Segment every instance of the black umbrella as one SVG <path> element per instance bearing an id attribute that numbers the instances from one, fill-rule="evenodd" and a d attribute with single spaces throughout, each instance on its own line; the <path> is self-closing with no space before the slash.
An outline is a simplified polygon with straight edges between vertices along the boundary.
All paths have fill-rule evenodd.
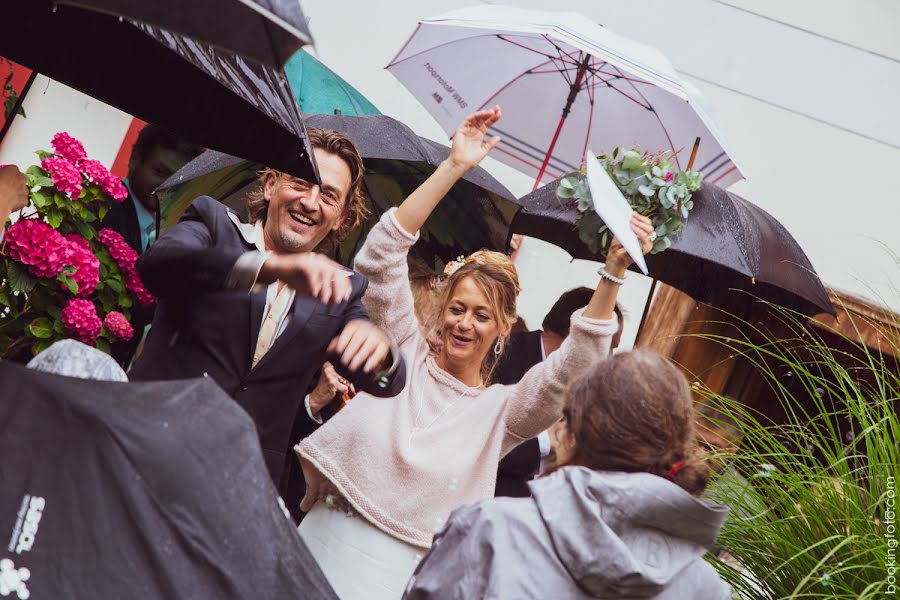
<path id="1" fill-rule="evenodd" d="M 16 364 L 1 363 L 0 370 L 3 392 L 0 398 L 0 457 L 0 529 L 5 537 L 0 552 L 0 591 L 5 584 L 11 598 L 216 598 L 337 598 L 282 508 L 265 466 L 253 421 L 209 378 L 165 382 L 125 383 L 86 380 L 32 371 Z"/>
<path id="2" fill-rule="evenodd" d="M 646 261 L 651 276 L 686 293 L 701 302 L 745 308 L 757 298 L 812 316 L 823 312 L 835 315 L 828 293 L 801 247 L 779 221 L 751 202 L 712 184 L 705 184 L 693 196 L 694 205 L 683 231 L 673 238 L 673 245 L 662 253 L 647 256 Z M 511 224 L 512 231 L 548 241 L 566 250 L 574 259 L 603 260 L 602 255 L 591 251 L 579 238 L 573 224 L 580 215 L 573 202 L 557 200 L 555 182 L 519 199 L 522 209 Z"/>
<path id="3" fill-rule="evenodd" d="M 140 118 L 176 132 L 195 143 L 268 164 L 299 176 L 318 181 L 299 109 L 283 72 L 154 27 L 134 24 L 104 14 L 67 6 L 58 6 L 48 0 L 6 0 L 0 22 L 0 54 Z"/>
<path id="4" fill-rule="evenodd" d="M 166 29 L 243 56 L 278 69 L 303 45 L 312 43 L 312 37 L 298 0 L 183 0 L 173 3 L 156 0 L 58 0 L 58 4 L 68 4 L 127 18 Z"/>
<path id="5" fill-rule="evenodd" d="M 349 262 L 368 230 L 381 214 L 392 206 L 397 206 L 423 182 L 449 154 L 448 147 L 418 136 L 399 121 L 386 116 L 304 115 L 308 126 L 339 131 L 353 139 L 364 160 L 367 172 L 365 181 L 372 203 L 373 217 L 339 248 L 337 259 L 345 263 Z M 414 253 L 432 266 L 438 267 L 461 254 L 466 254 L 482 248 L 504 251 L 508 245 L 509 226 L 517 209 L 512 193 L 483 169 L 477 168 L 468 172 L 439 205 L 426 224 Z M 167 180 L 158 190 L 163 229 L 174 224 L 193 199 L 204 194 L 212 196 L 241 211 L 245 194 L 255 186 L 257 172 L 260 166 L 224 154 L 207 152 L 186 165 Z"/>

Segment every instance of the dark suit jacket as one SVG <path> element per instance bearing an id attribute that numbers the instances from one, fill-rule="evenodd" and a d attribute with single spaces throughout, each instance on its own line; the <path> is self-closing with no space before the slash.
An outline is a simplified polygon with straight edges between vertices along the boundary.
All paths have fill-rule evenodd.
<path id="1" fill-rule="evenodd" d="M 255 368 L 250 368 L 265 306 L 265 290 L 249 293 L 224 289 L 227 276 L 239 255 L 255 249 L 251 233 L 239 230 L 225 206 L 210 197 L 200 197 L 189 207 L 179 223 L 164 233 L 139 261 L 138 268 L 147 288 L 160 300 L 144 350 L 128 375 L 134 380 L 175 379 L 208 374 L 250 414 L 256 424 L 267 465 L 275 485 L 279 487 L 285 463 L 296 440 L 291 439 L 292 428 L 312 378 L 325 359 L 326 347 L 350 320 L 369 318 L 360 302 L 368 282 L 362 275 L 353 274 L 351 299 L 339 305 L 326 306 L 313 299 L 299 296 L 294 300 L 290 322 Z M 405 370 L 400 358 L 384 389 L 368 377 L 360 378 L 344 373 L 360 389 L 379 396 L 397 395 L 405 384 Z"/>
<path id="2" fill-rule="evenodd" d="M 526 483 L 538 472 L 540 465 L 540 450 L 537 438 L 532 438 L 517 446 L 504 457 L 499 464 L 494 496 L 528 497 L 530 493 Z M 518 382 L 530 368 L 542 361 L 541 330 L 525 332 L 515 332 L 510 335 L 507 349 L 496 366 L 492 379 L 493 383 L 510 385 Z"/>

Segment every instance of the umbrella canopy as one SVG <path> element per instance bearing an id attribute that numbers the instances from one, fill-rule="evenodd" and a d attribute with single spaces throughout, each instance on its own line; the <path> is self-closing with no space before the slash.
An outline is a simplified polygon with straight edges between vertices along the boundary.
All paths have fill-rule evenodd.
<path id="1" fill-rule="evenodd" d="M 198 144 L 259 161 L 307 179 L 318 181 L 302 118 L 284 73 L 154 27 L 129 23 L 104 14 L 66 6 L 56 7 L 50 0 L 8 0 L 0 23 L 0 54 L 144 120 L 165 127 Z"/>
<path id="2" fill-rule="evenodd" d="M 308 126 L 340 131 L 352 139 L 364 160 L 366 171 L 365 181 L 373 215 L 360 229 L 352 233 L 337 251 L 336 259 L 348 265 L 370 228 L 385 210 L 398 205 L 422 183 L 450 153 L 448 147 L 420 137 L 400 122 L 386 116 L 355 117 L 340 115 L 304 115 Z M 482 248 L 504 251 L 508 245 L 509 226 L 518 208 L 511 193 L 482 168 L 470 170 L 451 190 L 426 223 L 413 253 L 438 270 L 460 254 L 469 253 Z M 242 213 L 245 193 L 256 186 L 257 172 L 262 166 L 219 153 L 207 152 L 186 165 L 167 180 L 157 191 L 160 205 L 161 230 L 176 223 L 187 206 L 199 195 L 211 195 Z"/>
<path id="3" fill-rule="evenodd" d="M 183 0 L 177 3 L 142 0 L 58 0 L 59 4 L 67 4 L 127 18 L 175 32 L 276 68 L 282 68 L 287 60 L 303 45 L 312 43 L 312 37 L 298 0 Z"/>
<path id="4" fill-rule="evenodd" d="M 248 415 L 209 378 L 165 382 L 131 383 L 86 380 L 30 370 L 12 363 L 0 363 L 0 380 L 3 384 L 0 413 L 4 433 L 0 438 L 0 528 L 11 542 L 0 547 L 1 584 L 11 587 L 14 598 L 337 598 L 282 508 L 265 466 L 256 429 Z"/>
<path id="5" fill-rule="evenodd" d="M 382 114 L 370 101 L 346 81 L 304 50 L 300 50 L 287 62 L 284 68 L 287 78 L 304 113 L 331 114 L 339 113 L 353 116 L 374 115 Z"/>
<path id="6" fill-rule="evenodd" d="M 499 104 L 504 116 L 492 132 L 503 137 L 493 156 L 536 179 L 535 185 L 579 168 L 588 149 L 598 152 L 620 146 L 652 152 L 690 150 L 698 136 L 702 139 L 695 164 L 710 182 L 727 185 L 744 177 L 724 146 L 718 127 L 694 88 L 680 78 L 668 60 L 655 49 L 614 34 L 579 14 L 526 10 L 500 6 L 474 6 L 422 21 L 387 68 L 429 111 L 449 135 L 469 112 Z M 684 169 L 689 158 L 682 153 L 675 160 Z"/>
<path id="7" fill-rule="evenodd" d="M 822 313 L 836 314 L 826 290 L 801 247 L 779 221 L 751 202 L 712 184 L 704 184 L 693 196 L 694 206 L 683 230 L 673 238 L 672 246 L 661 253 L 647 256 L 646 261 L 651 276 L 688 294 L 698 301 L 720 305 L 745 307 L 758 298 L 813 316 Z M 579 238 L 574 225 L 580 214 L 573 203 L 556 199 L 557 183 L 552 183 L 519 199 L 522 209 L 511 224 L 512 231 L 539 238 L 563 248 L 574 258 L 602 260 L 601 254 L 591 252 Z"/>

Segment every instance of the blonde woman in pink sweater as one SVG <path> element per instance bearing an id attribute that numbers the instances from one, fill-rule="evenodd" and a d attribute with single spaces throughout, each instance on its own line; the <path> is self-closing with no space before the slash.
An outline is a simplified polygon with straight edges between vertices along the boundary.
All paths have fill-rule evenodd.
<path id="1" fill-rule="evenodd" d="M 300 508 L 309 512 L 298 530 L 340 598 L 400 598 L 412 572 L 453 509 L 493 496 L 498 460 L 515 446 L 546 429 L 561 417 L 565 388 L 599 357 L 607 356 L 617 325 L 613 311 L 620 283 L 631 260 L 614 239 L 600 281 L 588 306 L 573 315 L 570 334 L 559 350 L 530 370 L 516 386 L 489 385 L 488 377 L 515 320 L 518 279 L 513 263 L 503 254 L 481 250 L 468 258 L 448 280 L 439 321 L 442 343 L 439 354 L 431 353 L 416 320 L 408 277 L 407 255 L 426 219 L 458 179 L 487 155 L 500 139 L 486 134 L 502 115 L 498 107 L 470 115 L 456 131 L 449 158 L 398 209 L 389 211 L 370 233 L 355 262 L 355 269 L 370 279 L 364 302 L 373 322 L 392 335 L 406 358 L 408 381 L 403 393 L 389 400 L 360 393 L 336 416 L 297 446 L 308 488 Z M 634 214 L 631 225 L 648 252 L 653 229 L 648 219 Z"/>

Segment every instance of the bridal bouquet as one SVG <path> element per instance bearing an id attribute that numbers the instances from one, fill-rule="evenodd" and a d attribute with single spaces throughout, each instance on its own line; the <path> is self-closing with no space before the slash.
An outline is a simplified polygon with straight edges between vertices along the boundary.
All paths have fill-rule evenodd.
<path id="1" fill-rule="evenodd" d="M 66 133 L 57 133 L 52 140 L 53 152 L 37 151 L 41 164 L 29 167 L 25 173 L 30 192 L 28 205 L 17 220 L 6 229 L 0 249 L 0 359 L 26 360 L 60 339 L 73 338 L 107 352 L 113 343 L 129 341 L 134 334 L 130 321 L 132 308 L 137 304 L 148 308 L 154 301 L 138 276 L 135 266 L 138 255 L 117 232 L 99 225 L 114 202 L 122 202 L 128 195 L 125 186 L 98 161 L 89 159 L 81 143 Z"/>
<path id="2" fill-rule="evenodd" d="M 657 236 L 651 253 L 661 252 L 671 245 L 671 237 L 682 230 L 693 206 L 692 193 L 701 188 L 702 174 L 693 170 L 677 171 L 671 154 L 650 154 L 616 148 L 610 156 L 602 155 L 597 157 L 634 211 L 651 218 Z M 606 249 L 612 237 L 608 228 L 595 212 L 590 190 L 583 170 L 563 177 L 558 184 L 556 195 L 561 200 L 575 202 L 581 215 L 575 222 L 581 240 L 594 252 Z"/>

